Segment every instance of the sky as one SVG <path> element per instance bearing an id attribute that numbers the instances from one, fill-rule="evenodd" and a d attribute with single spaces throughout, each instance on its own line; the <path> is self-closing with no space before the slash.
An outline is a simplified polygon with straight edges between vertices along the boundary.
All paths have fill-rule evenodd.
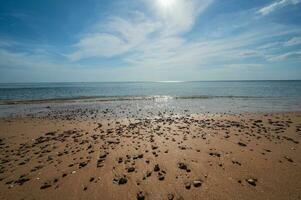
<path id="1" fill-rule="evenodd" d="M 282 80 L 301 79 L 301 0 L 254 0 L 250 1 L 242 0 L 84 0 L 0 0 L 0 82 L 90 82 L 113 81 L 187 81 L 210 80 Z"/>

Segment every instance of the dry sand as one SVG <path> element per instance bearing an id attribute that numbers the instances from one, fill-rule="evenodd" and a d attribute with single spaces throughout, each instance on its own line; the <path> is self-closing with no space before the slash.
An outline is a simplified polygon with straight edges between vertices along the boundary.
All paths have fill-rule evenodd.
<path id="1" fill-rule="evenodd" d="M 50 117 L 26 117 L 0 120 L 0 199 L 65 199 L 185 199 L 301 199 L 301 113 L 283 113 L 263 114 L 247 113 L 245 114 L 207 114 L 166 117 L 162 116 L 150 119 L 136 119 L 132 118 L 116 119 L 102 119 L 88 118 L 84 120 L 70 119 L 66 120 Z"/>

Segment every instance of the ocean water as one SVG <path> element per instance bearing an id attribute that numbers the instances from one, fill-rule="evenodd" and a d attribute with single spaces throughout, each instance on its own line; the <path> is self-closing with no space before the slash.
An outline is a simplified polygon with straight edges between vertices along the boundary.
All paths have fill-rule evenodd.
<path id="1" fill-rule="evenodd" d="M 47 107 L 51 106 L 51 110 L 69 110 L 81 108 L 90 109 L 102 109 L 111 108 L 117 110 L 124 107 L 134 113 L 139 109 L 147 113 L 165 111 L 179 113 L 228 112 L 271 112 L 294 111 L 301 111 L 301 81 L 201 81 L 199 82 L 134 82 L 112 83 L 50 83 L 0 84 L 0 116 L 4 116 L 23 113 L 27 114 L 37 112 L 47 111 Z"/>
<path id="2" fill-rule="evenodd" d="M 121 99 L 126 97 L 131 98 L 188 98 L 186 99 L 195 98 L 301 98 L 301 81 L 207 81 L 209 82 L 201 81 L 199 82 L 144 82 L 100 83 L 42 83 L 10 84 L 0 84 L 0 100 L 7 100 L 11 101 L 18 100 L 34 100 L 57 99 L 72 99 L 95 98 L 108 98 Z"/>

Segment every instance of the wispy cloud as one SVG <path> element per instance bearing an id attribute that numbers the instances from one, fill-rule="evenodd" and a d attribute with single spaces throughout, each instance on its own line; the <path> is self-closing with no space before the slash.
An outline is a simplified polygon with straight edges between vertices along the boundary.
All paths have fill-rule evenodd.
<path id="1" fill-rule="evenodd" d="M 301 60 L 301 51 L 292 51 L 294 52 L 290 52 L 278 55 L 269 56 L 269 60 L 272 61 L 278 61 L 293 60 Z"/>
<path id="2" fill-rule="evenodd" d="M 205 39 L 201 38 L 191 41 L 184 36 L 182 32 L 189 32 L 192 28 L 198 16 L 209 6 L 212 1 L 202 1 L 203 5 L 198 1 L 191 0 L 183 1 L 182 0 L 172 8 L 158 8 L 158 1 L 148 1 L 152 9 L 156 9 L 156 13 L 155 17 L 146 16 L 144 13 L 136 12 L 135 15 L 128 18 L 123 18 L 115 16 L 110 17 L 107 23 L 100 25 L 102 26 L 95 25 L 97 28 L 83 36 L 74 46 L 75 50 L 66 56 L 72 61 L 77 61 L 88 58 L 119 58 L 127 65 L 133 67 L 165 68 L 174 67 L 188 67 L 193 68 L 197 66 L 211 65 L 215 63 L 228 62 L 232 59 L 232 62 L 240 62 L 245 58 L 256 57 L 262 59 L 267 57 L 257 49 L 249 49 L 249 46 L 257 43 L 261 43 L 265 38 L 270 38 L 301 31 L 293 27 L 289 29 L 286 27 L 273 25 L 257 30 L 248 31 L 237 36 L 230 35 L 221 39 Z M 298 38 L 293 39 L 282 45 L 291 45 L 297 42 Z M 184 16 L 179 18 L 174 13 L 174 9 L 179 9 L 176 13 Z"/>
<path id="3" fill-rule="evenodd" d="M 159 48 L 170 49 L 170 48 L 179 47 L 178 44 L 182 42 L 181 34 L 190 30 L 195 22 L 199 14 L 214 1 L 210 0 L 204 0 L 200 1 L 192 0 L 182 0 L 176 1 L 171 7 L 165 8 L 157 1 L 145 1 L 154 10 L 155 16 L 153 17 L 147 17 L 144 13 L 138 12 L 134 13 L 129 19 L 125 19 L 115 16 L 109 18 L 107 23 L 94 31 L 83 36 L 78 43 L 74 44 L 75 51 L 66 56 L 73 61 L 77 61 L 82 59 L 96 57 L 112 57 L 128 53 L 142 52 L 151 50 L 155 50 Z"/>
<path id="4" fill-rule="evenodd" d="M 142 14 L 139 14 L 139 18 L 131 21 L 123 19 L 119 17 L 111 17 L 108 21 L 105 26 L 101 27 L 101 29 L 83 36 L 78 43 L 74 45 L 75 52 L 66 56 L 73 61 L 75 61 L 87 58 L 98 57 L 108 57 L 108 58 L 123 54 L 132 50 L 147 40 L 150 34 L 155 32 L 160 28 L 160 24 L 158 23 L 147 20 L 145 17 L 141 17 Z"/>
<path id="5" fill-rule="evenodd" d="M 259 13 L 262 15 L 267 15 L 277 10 L 287 6 L 290 5 L 295 5 L 301 2 L 301 0 L 279 0 L 275 1 L 275 2 L 260 9 L 258 12 Z"/>
<path id="6" fill-rule="evenodd" d="M 294 37 L 292 38 L 288 41 L 284 43 L 284 46 L 291 46 L 300 45 L 301 43 L 301 37 Z"/>
<path id="7" fill-rule="evenodd" d="M 267 49 L 265 50 L 270 49 L 282 49 L 286 47 L 291 47 L 296 46 L 301 44 L 301 37 L 292 37 L 291 39 L 284 41 L 277 41 L 271 42 L 258 46 L 257 49 L 261 49 L 262 50 Z"/>

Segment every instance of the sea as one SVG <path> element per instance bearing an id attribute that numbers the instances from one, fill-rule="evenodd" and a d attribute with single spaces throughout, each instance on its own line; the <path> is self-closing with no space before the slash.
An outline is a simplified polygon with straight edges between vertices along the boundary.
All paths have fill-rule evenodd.
<path id="1" fill-rule="evenodd" d="M 9 114 L 24 113 L 24 110 L 39 110 L 49 104 L 56 108 L 72 106 L 91 107 L 106 107 L 125 106 L 132 107 L 136 109 L 148 108 L 152 111 L 167 109 L 176 112 L 188 111 L 191 113 L 214 112 L 276 112 L 301 111 L 301 80 L 294 81 L 194 81 L 190 82 L 172 81 L 148 82 L 79 82 L 57 83 L 0 83 L 0 116 L 5 116 Z"/>

